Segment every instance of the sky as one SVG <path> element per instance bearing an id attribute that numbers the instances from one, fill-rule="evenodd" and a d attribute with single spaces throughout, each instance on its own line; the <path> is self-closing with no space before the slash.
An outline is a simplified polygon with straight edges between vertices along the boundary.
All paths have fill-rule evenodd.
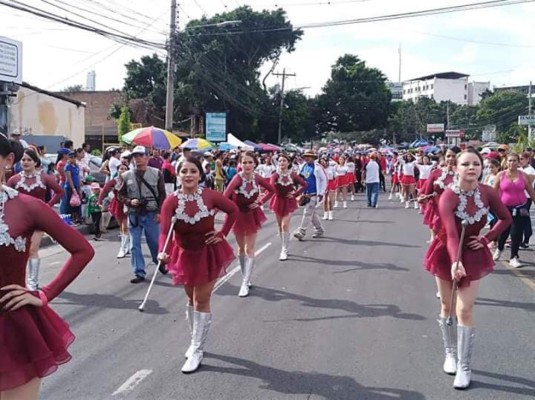
<path id="1" fill-rule="evenodd" d="M 286 71 L 297 75 L 286 80 L 286 89 L 300 89 L 310 96 L 318 94 L 329 78 L 332 65 L 344 54 L 357 54 L 368 66 L 378 68 L 392 81 L 397 81 L 399 72 L 399 49 L 401 49 L 401 79 L 405 80 L 439 72 L 454 71 L 469 74 L 472 81 L 490 82 L 491 87 L 528 84 L 531 79 L 535 82 L 535 1 L 517 5 L 398 20 L 333 27 L 306 29 L 294 52 L 282 56 L 274 72 Z M 122 45 L 97 35 L 43 19 L 0 5 L 0 35 L 23 42 L 23 80 L 45 90 L 60 90 L 70 85 L 81 84 L 85 86 L 87 71 L 96 71 L 96 90 L 122 89 L 126 70 L 124 64 L 154 51 Z M 257 10 L 284 8 L 293 26 L 376 16 L 478 2 L 482 0 L 295 0 L 179 0 L 179 26 L 182 30 L 189 20 L 217 14 L 246 4 Z M 165 43 L 170 21 L 170 0 L 26 0 L 25 3 L 75 20 L 79 18 L 50 4 L 62 7 L 70 3 L 80 8 L 96 10 L 92 15 L 80 9 L 72 11 L 86 16 L 104 27 L 160 43 Z M 279 82 L 281 78 L 272 77 L 268 82 L 271 86 Z M 165 57 L 163 50 L 157 50 L 160 56 Z M 271 65 L 266 65 L 261 71 L 267 71 Z"/>

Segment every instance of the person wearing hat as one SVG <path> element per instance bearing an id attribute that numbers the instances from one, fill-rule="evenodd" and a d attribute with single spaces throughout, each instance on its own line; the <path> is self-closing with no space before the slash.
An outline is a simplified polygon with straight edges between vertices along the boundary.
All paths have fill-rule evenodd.
<path id="1" fill-rule="evenodd" d="M 148 166 L 148 155 L 144 146 L 136 146 L 132 151 L 135 167 L 134 171 L 128 171 L 122 174 L 122 185 L 118 192 L 118 200 L 127 207 L 128 227 L 130 239 L 131 261 L 134 277 L 130 282 L 136 284 L 146 280 L 145 262 L 142 251 L 141 240 L 143 232 L 152 257 L 153 262 L 157 265 L 159 231 L 160 209 L 166 196 L 165 185 L 162 172 L 157 169 Z M 168 273 L 163 265 L 159 268 L 162 273 Z"/>
<path id="2" fill-rule="evenodd" d="M 29 147 L 29 145 L 25 140 L 21 138 L 22 135 L 20 131 L 18 130 L 14 130 L 11 134 L 11 138 L 22 145 L 23 148 L 25 149 Z"/>
<path id="3" fill-rule="evenodd" d="M 308 226 L 312 223 L 316 232 L 311 237 L 316 238 L 323 236 L 325 231 L 321 222 L 316 206 L 322 202 L 327 190 L 327 177 L 325 171 L 317 161 L 317 157 L 315 153 L 311 151 L 306 151 L 303 156 L 305 163 L 300 167 L 299 174 L 305 179 L 307 186 L 301 197 L 299 203 L 304 206 L 304 210 L 301 224 L 298 229 L 294 232 L 294 237 L 301 241 L 305 238 L 306 233 Z"/>

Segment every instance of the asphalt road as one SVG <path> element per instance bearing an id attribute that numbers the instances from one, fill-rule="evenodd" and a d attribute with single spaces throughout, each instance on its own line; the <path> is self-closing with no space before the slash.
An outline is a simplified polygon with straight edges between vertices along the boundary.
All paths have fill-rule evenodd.
<path id="1" fill-rule="evenodd" d="M 220 400 L 287 399 L 522 399 L 535 397 L 535 317 L 534 289 L 501 265 L 483 281 L 476 311 L 477 337 L 473 361 L 473 385 L 466 393 L 452 389 L 453 378 L 441 372 L 443 353 L 440 333 L 436 321 L 438 310 L 434 281 L 421 266 L 428 234 L 415 210 L 406 210 L 397 203 L 380 199 L 379 209 L 367 209 L 361 195 L 348 209 L 335 211 L 336 220 L 325 223 L 327 233 L 323 238 L 291 243 L 289 261 L 278 262 L 279 243 L 272 214 L 259 235 L 259 253 L 250 297 L 242 299 L 237 296 L 240 280 L 239 272 L 220 285 L 213 298 L 213 323 L 207 343 L 204 364 L 198 372 L 187 376 L 180 373 L 189 333 L 184 316 L 185 296 L 181 288 L 171 286 L 169 277 L 160 276 L 144 314 L 136 310 L 149 284 L 131 285 L 130 259 L 116 260 L 117 231 L 110 232 L 104 241 L 95 243 L 96 257 L 77 280 L 51 306 L 70 323 L 78 338 L 71 348 L 73 359 L 43 381 L 41 399 L 51 400 L 74 399 L 216 399 Z M 62 249 L 55 246 L 44 249 L 43 282 L 53 276 L 66 256 Z M 296 215 L 293 222 L 294 227 L 301 217 Z"/>

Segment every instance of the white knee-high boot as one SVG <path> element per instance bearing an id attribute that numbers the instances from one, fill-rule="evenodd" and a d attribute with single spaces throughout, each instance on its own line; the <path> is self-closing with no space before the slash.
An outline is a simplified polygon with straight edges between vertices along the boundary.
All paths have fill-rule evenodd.
<path id="1" fill-rule="evenodd" d="M 186 309 L 186 319 L 188 323 L 190 333 L 190 337 L 193 337 L 193 319 L 194 321 L 193 312 L 194 312 L 193 305 L 189 304 L 187 304 Z M 194 347 L 192 342 L 185 354 L 185 358 L 190 358 L 194 351 Z"/>
<path id="2" fill-rule="evenodd" d="M 446 322 L 446 318 L 441 317 L 437 321 L 441 330 L 442 334 L 445 352 L 445 360 L 443 364 L 443 371 L 448 374 L 452 375 L 456 373 L 457 355 L 456 349 L 455 326 L 448 326 Z"/>
<path id="3" fill-rule="evenodd" d="M 242 282 L 239 293 L 239 297 L 246 297 L 249 295 L 250 283 L 252 272 L 253 271 L 255 258 L 253 257 L 245 257 L 245 263 L 243 273 L 243 277 Z"/>
<path id="4" fill-rule="evenodd" d="M 471 362 L 475 337 L 475 328 L 459 325 L 457 327 L 457 336 L 458 360 L 456 374 L 453 385 L 455 389 L 465 389 L 469 387 L 471 379 Z"/>
<path id="5" fill-rule="evenodd" d="M 193 313 L 193 326 L 192 341 L 193 351 L 190 357 L 189 356 L 182 368 L 182 373 L 191 373 L 197 370 L 201 364 L 203 359 L 203 352 L 206 341 L 211 323 L 212 318 L 212 314 L 195 311 Z"/>
<path id="6" fill-rule="evenodd" d="M 288 256 L 289 232 L 281 232 L 281 251 L 280 255 L 279 260 L 283 261 L 287 260 Z"/>
<path id="7" fill-rule="evenodd" d="M 28 263 L 27 284 L 27 288 L 32 291 L 37 290 L 39 285 L 39 274 L 40 262 L 40 258 L 30 258 Z"/>
<path id="8" fill-rule="evenodd" d="M 125 246 L 126 242 L 129 237 L 128 235 L 121 234 L 121 242 L 119 251 L 117 255 L 117 258 L 124 258 L 126 255 L 126 250 Z"/>

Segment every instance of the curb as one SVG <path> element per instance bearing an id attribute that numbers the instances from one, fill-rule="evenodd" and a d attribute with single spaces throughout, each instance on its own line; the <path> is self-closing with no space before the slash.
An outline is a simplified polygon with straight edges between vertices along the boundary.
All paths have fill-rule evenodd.
<path id="1" fill-rule="evenodd" d="M 90 235 L 93 231 L 93 227 L 90 225 L 86 225 L 84 224 L 72 229 L 76 230 L 80 233 L 85 236 Z M 43 248 L 58 244 L 56 243 L 51 237 L 45 234 L 42 239 L 40 248 Z M 109 224 L 108 229 L 115 229 L 119 227 L 119 226 L 117 222 L 113 217 Z"/>

